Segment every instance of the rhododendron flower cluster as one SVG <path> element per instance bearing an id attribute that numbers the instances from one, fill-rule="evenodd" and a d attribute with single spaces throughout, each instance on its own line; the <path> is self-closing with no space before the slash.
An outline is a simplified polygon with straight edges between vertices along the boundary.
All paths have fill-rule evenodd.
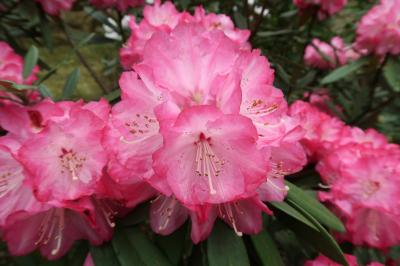
<path id="1" fill-rule="evenodd" d="M 144 47 L 146 43 L 156 31 L 162 31 L 168 33 L 176 27 L 180 23 L 196 23 L 202 25 L 202 30 L 211 31 L 217 29 L 221 30 L 232 40 L 248 48 L 249 44 L 246 42 L 250 35 L 250 31 L 235 28 L 233 22 L 228 16 L 221 14 L 206 14 L 205 10 L 200 6 L 195 9 L 194 15 L 192 15 L 187 12 L 179 12 L 172 3 L 168 1 L 160 5 L 160 0 L 156 0 L 153 6 L 148 5 L 144 8 L 143 13 L 144 17 L 139 24 L 137 24 L 134 17 L 131 17 L 129 24 L 131 31 L 131 36 L 120 51 L 121 64 L 128 69 L 133 65 L 141 61 Z"/>
<path id="2" fill-rule="evenodd" d="M 35 0 L 39 3 L 40 3 L 44 11 L 50 15 L 57 16 L 59 16 L 62 11 L 67 11 L 71 9 L 75 1 L 76 0 Z"/>
<path id="3" fill-rule="evenodd" d="M 308 10 L 312 10 L 313 9 L 317 11 L 319 19 L 321 20 L 325 19 L 342 10 L 345 5 L 347 4 L 347 0 L 293 0 L 294 4 L 298 7 L 300 11 L 304 12 Z"/>
<path id="4" fill-rule="evenodd" d="M 361 54 L 350 47 L 346 47 L 343 41 L 340 37 L 335 37 L 331 39 L 330 44 L 324 42 L 317 39 L 313 39 L 311 44 L 308 45 L 305 50 L 304 60 L 306 65 L 317 68 L 325 70 L 332 69 L 345 64 L 349 61 L 355 60 L 359 58 Z"/>
<path id="5" fill-rule="evenodd" d="M 359 49 L 365 49 L 369 52 L 382 56 L 389 54 L 395 55 L 400 54 L 400 0 L 381 0 L 379 4 L 373 7 L 367 14 L 363 16 L 357 27 L 357 31 L 356 44 Z"/>
<path id="6" fill-rule="evenodd" d="M 388 143 L 385 137 L 374 130 L 370 129 L 364 131 L 358 128 L 347 126 L 337 118 L 327 114 L 309 103 L 298 101 L 292 105 L 290 110 L 292 115 L 301 119 L 307 132 L 302 142 L 312 160 L 317 162 L 317 170 L 320 174 L 324 184 L 330 189 L 319 193 L 320 199 L 330 205 L 333 211 L 337 213 L 346 226 L 346 233 L 339 236 L 339 239 L 349 241 L 357 245 L 366 245 L 378 248 L 384 248 L 400 244 L 399 234 L 392 234 L 400 230 L 400 223 L 399 202 L 395 199 L 400 191 L 397 185 L 399 181 L 399 173 L 398 162 L 400 158 L 400 149 L 398 145 Z"/>
<path id="7" fill-rule="evenodd" d="M 125 12 L 128 8 L 132 7 L 136 7 L 144 4 L 145 1 L 143 0 L 90 0 L 90 3 L 98 8 L 110 8 L 114 7 L 118 9 L 120 11 Z"/>
<path id="8" fill-rule="evenodd" d="M 155 232 L 163 235 L 170 234 L 190 218 L 192 226 L 191 236 L 195 244 L 209 236 L 216 218 L 220 218 L 233 228 L 237 235 L 259 233 L 262 228 L 262 212 L 273 214 L 263 202 L 284 200 L 288 189 L 284 183 L 284 176 L 301 170 L 306 162 L 306 154 L 299 140 L 305 135 L 299 119 L 288 114 L 288 106 L 281 91 L 273 86 L 274 74 L 267 59 L 247 44 L 248 32 L 235 29 L 231 20 L 222 15 L 207 14 L 199 7 L 194 15 L 178 13 L 172 3 L 156 4 L 145 8 L 145 18 L 131 34 L 137 37 L 144 27 L 150 26 L 152 32 L 142 39 L 132 53 L 139 59 L 120 77 L 121 101 L 112 107 L 104 100 L 89 103 L 67 101 L 55 102 L 47 100 L 28 106 L 6 101 L 0 103 L 0 126 L 9 133 L 0 138 L 1 230 L 12 255 L 22 255 L 38 249 L 49 259 L 58 258 L 66 253 L 76 239 L 88 239 L 94 246 L 111 238 L 115 215 L 122 215 L 129 209 L 153 197 L 150 209 L 150 225 Z M 173 21 L 170 27 L 163 26 L 166 18 Z"/>

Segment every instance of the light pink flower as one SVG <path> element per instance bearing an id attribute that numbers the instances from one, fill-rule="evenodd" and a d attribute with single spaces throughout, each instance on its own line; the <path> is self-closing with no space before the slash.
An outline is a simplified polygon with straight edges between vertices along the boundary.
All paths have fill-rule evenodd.
<path id="1" fill-rule="evenodd" d="M 6 80 L 14 82 L 18 84 L 26 84 L 30 85 L 37 80 L 37 74 L 39 71 L 39 67 L 35 66 L 30 76 L 25 79 L 23 77 L 23 73 L 24 61 L 22 57 L 14 52 L 14 50 L 5 42 L 0 41 L 0 80 Z"/>
<path id="2" fill-rule="evenodd" d="M 38 2 L 42 5 L 42 7 L 46 13 L 47 13 L 54 16 L 59 16 L 62 11 L 69 11 L 72 7 L 75 1 L 76 0 L 35 0 Z"/>
<path id="3" fill-rule="evenodd" d="M 53 201 L 61 204 L 66 200 L 72 200 L 95 193 L 95 184 L 100 180 L 102 173 L 107 161 L 107 153 L 101 144 L 104 128 L 107 122 L 104 119 L 102 109 L 105 109 L 108 117 L 109 106 L 105 101 L 95 104 L 90 104 L 84 105 L 79 103 L 65 102 L 61 102 L 53 105 L 54 109 L 58 107 L 65 110 L 62 116 L 55 116 L 48 118 L 46 127 L 38 133 L 33 135 L 19 150 L 18 157 L 25 167 L 34 188 L 35 196 L 42 201 Z"/>
<path id="4" fill-rule="evenodd" d="M 155 1 L 154 6 L 146 5 L 143 11 L 144 18 L 138 25 L 132 16 L 128 24 L 131 30 L 131 35 L 120 51 L 120 57 L 122 65 L 126 68 L 129 68 L 142 59 L 142 55 L 145 44 L 152 36 L 156 31 L 164 31 L 168 32 L 176 27 L 181 17 L 181 13 L 178 12 L 173 4 L 168 1 L 160 5 L 160 1 Z"/>
<path id="5" fill-rule="evenodd" d="M 333 37 L 330 44 L 323 42 L 318 39 L 313 39 L 311 44 L 306 47 L 304 58 L 305 63 L 310 66 L 322 69 L 332 69 L 339 66 L 346 64 L 347 62 L 345 46 L 343 40 L 339 37 Z"/>
<path id="6" fill-rule="evenodd" d="M 391 54 L 396 55 L 400 53 L 400 1 L 396 0 L 381 0 L 379 4 L 372 8 L 367 14 L 363 16 L 357 27 L 356 47 L 359 49 L 366 49 L 368 52 L 377 54 L 379 56 L 383 56 L 387 54 Z"/>
<path id="7" fill-rule="evenodd" d="M 396 184 L 399 182 L 399 169 L 397 163 L 400 158 L 400 151 L 399 147 L 390 146 L 387 148 L 375 148 L 369 143 L 363 144 L 352 144 L 340 147 L 330 154 L 326 156 L 318 163 L 317 170 L 321 175 L 325 183 L 329 185 L 330 190 L 326 192 L 319 192 L 320 199 L 330 204 L 340 215 L 345 224 L 347 231 L 341 238 L 349 241 L 357 245 L 366 245 L 377 248 L 384 248 L 396 245 L 400 242 L 398 235 L 392 232 L 400 232 L 399 214 L 399 202 L 395 200 L 400 191 Z"/>
<path id="8" fill-rule="evenodd" d="M 305 262 L 304 266 L 341 266 L 341 264 L 335 262 L 328 258 L 323 255 L 319 255 L 318 257 L 313 260 L 309 260 Z M 345 254 L 346 261 L 348 262 L 349 266 L 358 266 L 357 259 L 355 256 L 347 254 Z"/>
<path id="9" fill-rule="evenodd" d="M 345 5 L 347 4 L 347 0 L 293 0 L 294 4 L 303 12 L 310 9 L 314 9 L 318 11 L 318 18 L 321 20 L 325 19 L 342 10 Z"/>
<path id="10" fill-rule="evenodd" d="M 130 7 L 136 7 L 144 4 L 145 1 L 143 0 L 90 0 L 90 3 L 98 8 L 102 8 L 100 9 L 106 8 L 110 8 L 115 7 L 120 11 L 124 12 Z"/>

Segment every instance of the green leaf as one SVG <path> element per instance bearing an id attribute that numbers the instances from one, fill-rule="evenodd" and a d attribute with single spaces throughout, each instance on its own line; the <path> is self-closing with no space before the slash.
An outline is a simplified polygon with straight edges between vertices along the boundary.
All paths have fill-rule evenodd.
<path id="1" fill-rule="evenodd" d="M 261 234 L 251 236 L 251 238 L 252 242 L 261 261 L 264 266 L 284 266 L 284 264 L 277 248 L 273 239 L 269 233 L 264 231 L 260 233 Z"/>
<path id="2" fill-rule="evenodd" d="M 157 235 L 155 237 L 155 241 L 156 243 L 172 263 L 174 265 L 178 265 L 183 258 L 184 249 L 193 244 L 190 239 L 186 239 L 186 235 L 189 228 L 188 223 L 187 223 L 173 233 L 167 236 Z"/>
<path id="3" fill-rule="evenodd" d="M 207 249 L 209 265 L 212 266 L 241 266 L 250 265 L 248 257 L 245 246 L 242 239 L 236 235 L 235 235 L 234 231 L 221 222 L 217 222 L 214 226 L 213 231 L 211 235 L 207 241 Z"/>
<path id="4" fill-rule="evenodd" d="M 47 48 L 51 51 L 53 50 L 54 43 L 53 45 L 52 31 L 49 25 L 50 25 L 45 13 L 41 8 L 40 10 L 40 22 L 39 27 L 40 25 L 40 31 L 42 35 L 42 37 Z"/>
<path id="5" fill-rule="evenodd" d="M 326 84 L 334 82 L 343 78 L 354 72 L 362 67 L 368 60 L 367 58 L 363 57 L 363 58 L 340 67 L 336 69 L 327 75 L 321 80 L 321 84 Z"/>
<path id="6" fill-rule="evenodd" d="M 117 229 L 112 240 L 112 246 L 114 249 L 115 254 L 121 266 L 140 265 L 145 265 L 140 259 L 139 255 L 136 251 L 132 245 L 131 241 L 128 238 L 125 231 L 121 229 Z"/>
<path id="7" fill-rule="evenodd" d="M 384 76 L 388 83 L 394 91 L 399 92 L 400 92 L 400 62 L 399 58 L 390 57 L 387 62 L 383 69 Z"/>
<path id="8" fill-rule="evenodd" d="M 37 87 L 39 87 L 39 91 L 43 97 L 48 97 L 52 99 L 53 99 L 53 95 L 52 94 L 46 85 L 42 84 L 41 84 Z"/>
<path id="9" fill-rule="evenodd" d="M 170 266 L 171 264 L 168 259 L 167 259 L 159 248 L 151 241 L 147 237 L 139 228 L 125 228 L 124 231 L 130 242 L 132 246 L 138 253 L 141 260 L 144 264 L 142 265 L 153 266 Z"/>
<path id="10" fill-rule="evenodd" d="M 111 244 L 112 243 L 107 243 L 100 246 L 91 246 L 90 249 L 90 253 L 94 262 L 95 266 L 121 266 Z"/>
<path id="11" fill-rule="evenodd" d="M 287 202 L 293 206 L 292 202 L 298 205 L 306 211 L 322 224 L 330 228 L 343 233 L 345 229 L 341 221 L 333 214 L 323 205 L 317 200 L 306 193 L 301 189 L 290 182 L 286 181 L 286 185 L 290 188 L 289 189 L 287 197 Z"/>
<path id="12" fill-rule="evenodd" d="M 104 96 L 104 98 L 110 102 L 111 102 L 117 99 L 121 96 L 121 90 L 117 89 L 119 90 L 114 90 Z"/>
<path id="13" fill-rule="evenodd" d="M 32 44 L 25 56 L 24 62 L 23 77 L 25 79 L 32 73 L 33 69 L 36 65 L 38 61 L 39 52 L 37 48 L 33 45 Z"/>
<path id="14" fill-rule="evenodd" d="M 69 99 L 72 95 L 79 81 L 80 76 L 80 72 L 79 68 L 75 68 L 68 76 L 63 89 L 62 94 L 62 99 Z"/>
<path id="15" fill-rule="evenodd" d="M 348 266 L 345 256 L 341 249 L 335 240 L 317 220 L 310 214 L 304 209 L 295 203 L 293 203 L 296 208 L 317 227 L 318 231 L 313 230 L 303 225 L 298 223 L 293 225 L 292 229 L 297 227 L 298 230 L 294 229 L 295 233 L 301 237 L 299 238 L 308 242 L 315 248 L 326 256 L 339 263 L 343 265 Z"/>
<path id="16" fill-rule="evenodd" d="M 270 202 L 269 204 L 273 206 L 273 207 L 290 216 L 298 221 L 303 223 L 313 229 L 317 230 L 317 228 L 306 218 L 299 212 L 291 206 L 288 204 L 284 202 Z"/>

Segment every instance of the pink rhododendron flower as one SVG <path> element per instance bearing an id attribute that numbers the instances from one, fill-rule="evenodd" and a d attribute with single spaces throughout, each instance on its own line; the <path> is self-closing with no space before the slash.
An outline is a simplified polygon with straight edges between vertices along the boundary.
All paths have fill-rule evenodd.
<path id="1" fill-rule="evenodd" d="M 356 47 L 359 49 L 366 49 L 368 52 L 377 54 L 379 56 L 383 56 L 389 53 L 395 55 L 400 54 L 400 1 L 396 0 L 381 0 L 379 4 L 372 8 L 367 14 L 363 16 L 357 27 Z"/>
<path id="2" fill-rule="evenodd" d="M 74 200 L 84 196 L 92 195 L 95 191 L 95 184 L 100 180 L 103 169 L 107 162 L 107 154 L 101 143 L 106 122 L 101 111 L 105 109 L 108 117 L 109 105 L 104 101 L 95 104 L 90 104 L 84 105 L 79 103 L 61 102 L 53 104 L 54 109 L 58 107 L 65 110 L 62 116 L 58 116 L 50 117 L 45 128 L 41 131 L 30 138 L 21 148 L 18 155 L 30 177 L 36 196 L 40 201 L 55 201 L 61 204 L 66 200 Z"/>
<path id="3" fill-rule="evenodd" d="M 145 1 L 143 0 L 90 0 L 90 3 L 98 8 L 110 8 L 115 7 L 120 11 L 124 12 L 130 7 L 136 7 L 144 4 Z"/>
<path id="4" fill-rule="evenodd" d="M 79 202 L 81 210 L 77 211 L 63 208 L 55 208 L 46 204 L 42 205 L 41 209 L 36 211 L 31 210 L 27 211 L 17 211 L 8 217 L 6 223 L 2 229 L 3 233 L 3 238 L 7 243 L 10 253 L 14 256 L 25 255 L 39 248 L 41 255 L 49 259 L 58 259 L 67 253 L 76 240 L 84 239 L 89 240 L 92 245 L 99 245 L 111 238 L 114 225 L 112 219 L 116 213 L 112 205 L 103 201 L 92 199 L 86 199 L 85 203 Z"/>
<path id="5" fill-rule="evenodd" d="M 69 11 L 72 7 L 75 1 L 76 0 L 35 0 L 39 3 L 40 3 L 45 12 L 51 15 L 55 16 L 59 16 L 62 11 Z"/>
<path id="6" fill-rule="evenodd" d="M 22 57 L 14 52 L 14 50 L 5 42 L 0 41 L 0 80 L 6 80 L 14 82 L 18 84 L 31 84 L 37 80 L 37 74 L 39 71 L 39 67 L 35 66 L 30 76 L 25 79 L 23 77 L 23 70 L 24 62 Z"/>
<path id="7" fill-rule="evenodd" d="M 323 179 L 329 186 L 330 191 L 319 193 L 321 200 L 331 204 L 342 217 L 344 221 L 347 231 L 341 238 L 349 241 L 357 245 L 366 245 L 377 248 L 384 248 L 396 245 L 400 242 L 398 235 L 392 232 L 400 232 L 399 213 L 399 202 L 394 200 L 400 191 L 397 185 L 399 177 L 398 173 L 399 169 L 397 163 L 400 158 L 400 151 L 399 147 L 390 146 L 387 148 L 375 148 L 368 143 L 363 144 L 352 144 L 340 147 L 330 154 L 324 157 L 318 164 L 317 169 Z"/>
<path id="8" fill-rule="evenodd" d="M 318 39 L 313 39 L 311 44 L 306 47 L 304 58 L 305 63 L 310 66 L 322 69 L 330 69 L 346 64 L 347 62 L 345 47 L 343 40 L 339 37 L 333 37 L 330 44 L 323 42 Z"/>
<path id="9" fill-rule="evenodd" d="M 245 48 L 248 47 L 247 40 L 250 34 L 249 30 L 244 30 L 236 29 L 231 19 L 224 15 L 211 14 L 206 14 L 204 9 L 201 7 L 196 8 L 195 14 L 193 16 L 186 12 L 181 13 L 177 11 L 174 5 L 168 1 L 162 4 L 156 0 L 153 6 L 146 6 L 143 11 L 144 17 L 140 24 L 136 24 L 135 19 L 132 17 L 129 23 L 131 30 L 131 35 L 128 41 L 120 51 L 121 64 L 126 68 L 132 67 L 135 63 L 140 62 L 143 56 L 143 50 L 146 43 L 152 36 L 154 33 L 159 31 L 168 33 L 180 24 L 196 24 L 201 27 L 202 31 L 208 31 L 219 30 L 221 31 L 232 40 Z"/>
<path id="10" fill-rule="evenodd" d="M 341 137 L 345 125 L 342 121 L 335 117 L 333 117 L 324 112 L 320 111 L 317 107 L 313 106 L 309 103 L 299 100 L 290 105 L 290 115 L 298 118 L 306 132 L 304 138 L 300 141 L 306 149 L 311 160 L 318 158 L 329 152 L 336 147 Z"/>
<path id="11" fill-rule="evenodd" d="M 345 5 L 347 4 L 347 0 L 293 0 L 294 4 L 303 12 L 307 10 L 315 8 L 318 12 L 318 18 L 321 20 L 325 19 L 342 10 Z"/>
<path id="12" fill-rule="evenodd" d="M 340 266 L 341 264 L 335 262 L 323 255 L 319 255 L 318 257 L 313 260 L 309 260 L 305 262 L 304 266 Z M 347 254 L 345 254 L 345 256 L 346 260 L 349 265 L 350 266 L 358 266 L 357 259 L 355 256 Z"/>
<path id="13" fill-rule="evenodd" d="M 219 203 L 230 201 L 251 193 L 262 182 L 266 179 L 268 168 L 262 153 L 256 148 L 257 132 L 250 119 L 237 115 L 225 115 L 216 108 L 211 106 L 195 106 L 183 111 L 172 126 L 160 129 L 164 139 L 164 145 L 153 157 L 155 161 L 154 169 L 157 175 L 163 176 L 176 197 L 181 201 L 188 204 Z M 237 157 L 239 153 L 243 157 Z"/>

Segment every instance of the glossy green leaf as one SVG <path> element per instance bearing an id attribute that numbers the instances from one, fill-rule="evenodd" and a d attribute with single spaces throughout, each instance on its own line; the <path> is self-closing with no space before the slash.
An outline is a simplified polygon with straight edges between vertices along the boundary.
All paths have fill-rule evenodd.
<path id="1" fill-rule="evenodd" d="M 111 243 L 107 243 L 100 246 L 91 246 L 90 249 L 90 253 L 94 262 L 95 266 L 121 266 L 116 255 L 112 246 Z"/>
<path id="2" fill-rule="evenodd" d="M 39 87 L 39 91 L 43 97 L 46 97 L 53 98 L 53 96 L 49 89 L 48 89 L 46 85 L 42 84 L 41 84 L 37 87 Z"/>
<path id="3" fill-rule="evenodd" d="M 392 57 L 390 58 L 389 58 L 386 64 L 383 69 L 384 76 L 390 86 L 394 91 L 399 92 L 400 92 L 400 60 L 397 58 Z"/>
<path id="4" fill-rule="evenodd" d="M 317 230 L 317 228 L 306 218 L 298 211 L 288 204 L 284 202 L 270 202 L 269 204 L 273 206 L 275 208 L 292 217 L 300 222 L 301 222 L 313 229 Z"/>
<path id="5" fill-rule="evenodd" d="M 132 246 L 136 250 L 139 255 L 140 259 L 143 263 L 143 265 L 152 266 L 168 266 L 172 265 L 159 248 L 146 236 L 144 232 L 143 232 L 138 228 L 125 228 L 124 231 Z"/>
<path id="6" fill-rule="evenodd" d="M 80 70 L 79 68 L 75 68 L 68 76 L 63 89 L 62 94 L 62 99 L 69 99 L 72 95 L 75 89 L 76 88 L 80 78 Z"/>
<path id="7" fill-rule="evenodd" d="M 221 222 L 217 222 L 214 226 L 212 233 L 207 241 L 207 247 L 208 261 L 210 266 L 243 266 L 250 265 L 246 249 L 244 244 L 242 238 L 237 236 L 234 231 Z"/>
<path id="8" fill-rule="evenodd" d="M 321 80 L 321 84 L 325 84 L 332 83 L 341 79 L 347 76 L 361 68 L 368 60 L 367 58 L 363 57 L 363 58 L 340 67 L 334 70 L 329 74 L 326 76 Z"/>
<path id="9" fill-rule="evenodd" d="M 114 250 L 116 256 L 121 266 L 140 265 L 145 265 L 141 260 L 139 256 L 128 237 L 127 237 L 126 233 L 123 229 L 119 228 L 118 228 L 115 233 L 112 240 L 112 246 Z"/>
<path id="10" fill-rule="evenodd" d="M 301 236 L 301 240 L 305 240 L 309 242 L 312 246 L 325 255 L 335 261 L 343 265 L 348 266 L 346 259 L 343 252 L 336 241 L 322 225 L 310 214 L 304 209 L 300 206 L 295 203 L 293 203 L 296 208 L 308 219 L 318 228 L 318 231 L 313 230 L 308 227 L 298 224 L 293 226 L 295 227 L 300 225 L 301 229 L 294 232 L 300 236 Z"/>
<path id="11" fill-rule="evenodd" d="M 24 79 L 26 79 L 32 73 L 33 69 L 36 65 L 38 61 L 39 53 L 38 49 L 33 45 L 29 48 L 29 49 L 25 56 L 24 62 L 23 75 Z"/>
<path id="12" fill-rule="evenodd" d="M 279 253 L 279 251 L 273 239 L 269 233 L 265 231 L 264 231 L 256 235 L 251 236 L 251 239 L 259 258 L 264 266 L 284 266 L 283 260 L 282 259 Z"/>
<path id="13" fill-rule="evenodd" d="M 117 99 L 121 96 L 121 90 L 117 89 L 119 90 L 114 90 L 104 96 L 104 98 L 110 102 L 111 102 Z"/>
<path id="14" fill-rule="evenodd" d="M 287 197 L 287 201 L 290 205 L 292 202 L 298 205 L 306 211 L 322 224 L 330 228 L 343 233 L 345 229 L 341 221 L 323 205 L 318 201 L 314 198 L 309 195 L 301 189 L 290 182 L 286 181 L 286 185 L 290 188 L 289 189 Z"/>

